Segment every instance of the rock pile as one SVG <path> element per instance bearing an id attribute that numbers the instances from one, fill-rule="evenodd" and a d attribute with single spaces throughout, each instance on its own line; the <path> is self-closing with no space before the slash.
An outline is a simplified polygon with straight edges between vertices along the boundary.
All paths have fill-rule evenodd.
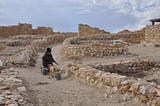
<path id="1" fill-rule="evenodd" d="M 26 87 L 23 85 L 23 81 L 18 77 L 19 71 L 17 69 L 11 68 L 9 69 L 4 69 L 0 71 L 0 106 L 23 106 L 25 105 L 30 106 L 34 106 L 28 102 L 28 96 Z"/>

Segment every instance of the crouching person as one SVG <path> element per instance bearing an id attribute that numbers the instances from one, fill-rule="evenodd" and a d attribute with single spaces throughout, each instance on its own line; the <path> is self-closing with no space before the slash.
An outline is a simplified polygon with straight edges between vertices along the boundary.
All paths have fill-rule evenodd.
<path id="1" fill-rule="evenodd" d="M 49 70 L 48 71 L 48 73 L 46 71 L 47 74 L 48 75 L 49 73 L 49 78 L 52 78 L 54 74 L 54 73 L 56 70 L 57 69 L 53 66 L 53 62 L 58 65 L 58 64 L 54 59 L 51 53 L 51 49 L 49 48 L 48 47 L 43 57 L 42 58 L 42 63 L 44 68 L 42 68 L 46 70 L 45 71 Z"/>

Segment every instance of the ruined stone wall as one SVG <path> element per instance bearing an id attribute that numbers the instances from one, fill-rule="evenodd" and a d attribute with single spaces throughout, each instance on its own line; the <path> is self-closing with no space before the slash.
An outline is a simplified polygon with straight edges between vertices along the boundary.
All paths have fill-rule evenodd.
<path id="1" fill-rule="evenodd" d="M 32 34 L 35 35 L 50 35 L 54 34 L 53 29 L 49 27 L 37 27 L 37 28 L 32 30 Z"/>
<path id="2" fill-rule="evenodd" d="M 98 28 L 94 28 L 89 26 L 90 25 L 79 24 L 78 27 L 78 32 L 79 36 L 83 36 L 94 35 L 98 35 L 103 34 L 101 35 L 105 34 L 109 34 L 109 32 L 107 32 Z"/>
<path id="3" fill-rule="evenodd" d="M 0 36 L 5 37 L 9 36 L 22 35 L 50 35 L 54 34 L 53 29 L 49 27 L 37 27 L 36 29 L 32 29 L 32 25 L 30 24 L 23 24 L 19 23 L 18 25 L 10 26 L 0 26 Z"/>
<path id="4" fill-rule="evenodd" d="M 160 43 L 160 25 L 149 25 L 151 26 L 146 26 L 145 35 L 145 41 L 149 43 L 149 42 L 156 43 Z"/>
<path id="5" fill-rule="evenodd" d="M 11 36 L 25 34 L 29 34 L 27 35 L 32 34 L 32 25 L 30 24 L 19 24 L 16 26 L 1 26 L 0 29 L 0 36 Z"/>
<path id="6" fill-rule="evenodd" d="M 119 33 L 115 34 L 112 34 L 112 39 L 121 39 L 126 42 L 129 43 L 138 44 L 142 43 L 140 42 L 143 41 L 145 37 L 144 33 Z"/>
<path id="7" fill-rule="evenodd" d="M 72 37 L 77 36 L 77 33 L 58 33 L 53 35 L 52 35 L 45 37 L 44 37 L 41 39 L 35 40 L 31 43 L 31 47 L 35 50 L 39 52 L 44 52 L 46 48 L 46 46 L 54 44 L 61 43 L 66 39 L 71 37 L 74 38 Z"/>
<path id="8" fill-rule="evenodd" d="M 128 43 L 139 44 L 145 39 L 145 27 L 139 30 L 134 31 L 130 31 L 126 29 L 115 34 L 112 34 L 112 39 L 121 39 L 126 42 Z"/>
<path id="9" fill-rule="evenodd" d="M 159 100 L 160 90 L 153 84 L 149 82 L 144 82 L 144 80 L 142 79 L 138 79 L 115 73 L 113 73 L 117 70 L 124 70 L 124 68 L 120 66 L 117 65 L 116 70 L 113 63 L 112 67 L 111 65 L 107 65 L 104 67 L 108 67 L 112 70 L 110 72 L 106 72 L 96 69 L 91 66 L 86 66 L 78 64 L 69 64 L 63 69 L 67 74 L 73 76 L 86 84 L 86 83 L 89 85 L 101 88 L 106 88 L 107 93 L 106 95 L 108 96 L 118 92 L 131 95 L 132 97 L 136 97 L 138 99 L 142 102 L 149 102 L 155 104 L 156 99 L 157 101 Z M 138 64 L 141 63 L 141 65 L 134 66 L 131 68 L 135 67 L 136 70 L 138 66 L 142 71 L 146 66 L 148 67 L 147 69 L 154 67 L 154 64 L 149 60 L 144 60 L 138 59 L 138 61 L 130 60 L 128 62 L 126 61 L 124 65 L 129 68 L 130 67 L 134 64 Z M 131 69 L 130 72 L 131 73 L 132 73 Z M 126 64 L 127 62 L 128 64 L 128 65 Z M 100 67 L 99 69 L 101 69 Z M 114 72 L 111 72 L 112 71 Z"/>
<path id="10" fill-rule="evenodd" d="M 63 43 L 64 50 L 66 58 L 79 58 L 87 56 L 101 57 L 106 56 L 111 56 L 127 54 L 127 48 L 125 48 L 125 46 L 121 44 L 115 45 L 111 43 L 105 41 L 95 40 L 84 41 L 84 42 L 80 40 L 84 39 L 86 38 L 68 38 L 70 39 L 66 39 Z"/>
<path id="11" fill-rule="evenodd" d="M 4 51 L 2 47 L 2 52 L 0 53 L 0 57 L 5 66 L 16 65 L 20 66 L 25 65 L 34 65 L 36 61 L 37 57 L 37 53 L 39 52 L 43 52 L 44 53 L 47 47 L 52 45 L 54 44 L 61 43 L 67 38 L 72 37 L 78 35 L 75 33 L 67 33 L 69 34 L 63 33 L 65 34 L 57 34 L 46 36 L 27 35 L 10 36 L 10 39 L 8 40 L 1 40 L 0 43 L 0 48 L 2 43 L 3 44 L 5 48 Z M 8 51 L 9 49 L 9 53 Z"/>

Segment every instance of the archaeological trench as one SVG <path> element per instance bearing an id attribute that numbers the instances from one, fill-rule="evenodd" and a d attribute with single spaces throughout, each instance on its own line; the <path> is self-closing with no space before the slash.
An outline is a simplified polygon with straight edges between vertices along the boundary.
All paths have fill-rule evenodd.
<path id="1" fill-rule="evenodd" d="M 145 46 L 148 44 L 154 44 L 157 48 L 160 41 L 160 25 L 153 25 L 147 26 L 140 30 L 132 32 L 127 30 L 125 30 L 115 34 L 111 34 L 103 30 L 97 28 L 93 28 L 87 25 L 79 24 L 78 29 L 78 33 L 71 33 L 51 32 L 52 28 L 40 27 L 36 29 L 32 29 L 32 26 L 29 24 L 20 24 L 16 26 L 0 27 L 0 37 L 1 35 L 0 44 L 0 106 L 7 106 L 30 105 L 31 103 L 27 102 L 26 98 L 27 92 L 27 88 L 23 84 L 23 80 L 18 77 L 18 72 L 20 71 L 9 67 L 20 67 L 35 66 L 38 52 L 44 52 L 46 47 L 49 45 L 53 45 L 59 43 L 61 43 L 63 47 L 65 59 L 70 60 L 76 60 L 88 57 L 92 58 L 92 57 L 96 58 L 128 56 L 128 58 L 114 62 L 107 62 L 92 64 L 83 64 L 79 63 L 65 64 L 62 69 L 63 73 L 67 73 L 68 75 L 76 78 L 90 86 L 101 88 L 109 89 L 113 89 L 112 93 L 118 92 L 124 94 L 128 94 L 136 98 L 143 103 L 149 103 L 156 106 L 160 106 L 160 83 L 159 79 L 150 79 L 150 73 L 160 70 L 160 62 L 150 56 L 136 56 L 128 51 L 128 46 L 133 45 L 137 45 L 142 44 Z"/>

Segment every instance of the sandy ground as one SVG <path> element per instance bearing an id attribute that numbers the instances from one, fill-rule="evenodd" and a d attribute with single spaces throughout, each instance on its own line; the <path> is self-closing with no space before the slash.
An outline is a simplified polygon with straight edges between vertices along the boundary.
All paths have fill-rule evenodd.
<path id="1" fill-rule="evenodd" d="M 123 100 L 123 98 L 127 95 L 118 94 L 118 93 L 111 95 L 113 96 L 106 97 L 106 93 L 107 94 L 105 89 L 92 87 L 88 85 L 86 85 L 82 83 L 76 79 L 71 77 L 67 78 L 63 74 L 62 76 L 63 80 L 57 81 L 54 79 L 48 79 L 47 76 L 43 76 L 40 72 L 41 58 L 43 54 L 39 54 L 39 58 L 38 58 L 36 67 L 33 67 L 21 68 L 20 75 L 20 77 L 24 79 L 27 85 L 30 92 L 31 100 L 34 104 L 34 106 L 146 106 L 146 104 L 142 104 L 139 102 L 134 98 L 133 98 L 129 100 Z M 114 57 L 98 58 L 86 58 L 81 60 L 67 61 L 63 58 L 63 52 L 61 48 L 61 45 L 54 45 L 52 51 L 53 49 L 53 54 L 56 61 L 62 65 L 69 62 L 74 62 L 85 64 L 93 64 L 103 62 L 113 62 L 128 58 L 130 58 L 131 57 L 121 56 Z M 135 54 L 143 56 L 160 56 L 160 48 L 148 47 L 138 46 L 134 46 L 129 48 L 130 51 Z"/>

